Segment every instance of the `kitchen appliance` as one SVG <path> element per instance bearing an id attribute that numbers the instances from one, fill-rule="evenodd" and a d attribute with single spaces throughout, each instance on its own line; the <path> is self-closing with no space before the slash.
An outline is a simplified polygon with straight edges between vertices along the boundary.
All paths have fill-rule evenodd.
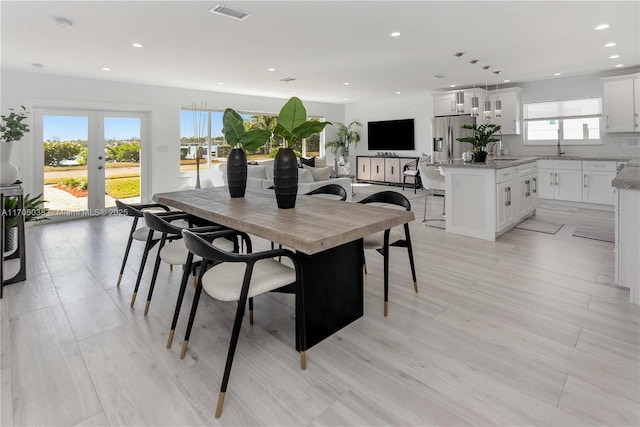
<path id="1" fill-rule="evenodd" d="M 449 160 L 462 159 L 462 152 L 473 150 L 473 144 L 458 142 L 457 138 L 468 136 L 473 136 L 473 131 L 460 128 L 464 124 L 471 126 L 475 123 L 475 119 L 468 115 L 459 115 L 457 116 L 450 116 L 436 117 L 432 119 L 432 134 L 433 138 L 432 157 L 432 162 L 440 162 Z"/>

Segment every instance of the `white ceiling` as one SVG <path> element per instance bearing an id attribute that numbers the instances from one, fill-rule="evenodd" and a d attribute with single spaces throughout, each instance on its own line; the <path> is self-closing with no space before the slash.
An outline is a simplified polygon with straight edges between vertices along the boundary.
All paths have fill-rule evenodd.
<path id="1" fill-rule="evenodd" d="M 287 98 L 294 92 L 304 100 L 337 103 L 359 102 L 449 87 L 453 84 L 464 86 L 502 83 L 504 79 L 519 82 L 552 78 L 557 71 L 566 76 L 611 70 L 620 62 L 627 68 L 640 65 L 640 1 L 520 1 L 510 2 L 466 1 L 386 1 L 280 1 L 5 1 L 1 2 L 2 67 L 8 69 L 223 92 Z M 243 22 L 210 13 L 207 9 L 220 4 L 249 12 L 253 15 Z M 73 28 L 61 29 L 55 22 L 57 16 L 73 21 Z M 602 23 L 609 23 L 610 29 L 597 31 L 593 28 Z M 617 46 L 605 49 L 604 43 L 615 41 Z M 389 37 L 392 31 L 402 32 L 400 38 Z M 145 45 L 139 50 L 131 46 L 134 41 Z M 297 78 L 292 83 L 280 82 L 285 77 Z M 454 57 L 454 52 L 466 52 L 461 58 Z M 611 54 L 620 54 L 620 59 L 608 59 Z M 470 59 L 478 59 L 478 64 L 470 65 Z"/>

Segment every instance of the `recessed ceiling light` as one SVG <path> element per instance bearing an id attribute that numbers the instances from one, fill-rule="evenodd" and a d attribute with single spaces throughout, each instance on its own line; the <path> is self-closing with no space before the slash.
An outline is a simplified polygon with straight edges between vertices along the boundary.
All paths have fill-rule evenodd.
<path id="1" fill-rule="evenodd" d="M 102 67 L 102 70 L 105 71 L 111 71 L 111 68 L 107 67 Z"/>
<path id="2" fill-rule="evenodd" d="M 350 99 L 348 98 L 344 98 L 344 101 L 348 101 Z"/>
<path id="3" fill-rule="evenodd" d="M 55 18 L 56 25 L 59 27 L 64 28 L 72 28 L 73 26 L 73 22 L 67 19 L 63 18 Z"/>
<path id="4" fill-rule="evenodd" d="M 607 24 L 601 24 L 594 28 L 597 30 L 601 30 L 609 28 L 609 25 Z"/>
<path id="5" fill-rule="evenodd" d="M 606 47 L 611 47 L 616 46 L 616 43 L 614 42 L 611 42 L 607 43 L 603 46 Z"/>
<path id="6" fill-rule="evenodd" d="M 511 81 L 508 79 L 503 80 L 504 83 L 507 83 Z"/>
<path id="7" fill-rule="evenodd" d="M 144 47 L 144 45 L 140 43 L 132 43 L 132 46 L 136 48 L 140 48 Z"/>
<path id="8" fill-rule="evenodd" d="M 218 85 L 222 86 L 223 84 L 224 86 L 224 82 L 218 82 Z"/>
<path id="9" fill-rule="evenodd" d="M 40 69 L 44 67 L 44 65 L 39 63 L 31 63 L 31 66 L 34 68 Z"/>
<path id="10" fill-rule="evenodd" d="M 559 73 L 554 73 L 553 75 L 555 76 L 559 76 L 563 74 L 561 73 L 557 72 Z"/>
<path id="11" fill-rule="evenodd" d="M 296 95 L 298 93 L 294 91 L 290 93 L 293 95 Z"/>
<path id="12" fill-rule="evenodd" d="M 350 83 L 349 82 L 345 82 L 342 84 L 346 85 L 350 85 Z"/>
<path id="13" fill-rule="evenodd" d="M 395 94 L 398 95 L 402 93 L 400 91 L 396 91 Z"/>
<path id="14" fill-rule="evenodd" d="M 464 54 L 464 52 L 457 52 L 453 54 L 455 55 L 454 56 L 458 57 L 462 57 Z"/>
<path id="15" fill-rule="evenodd" d="M 615 65 L 615 69 L 616 68 L 624 67 L 624 64 L 619 64 Z"/>
<path id="16" fill-rule="evenodd" d="M 472 64 L 475 64 L 479 61 L 476 59 L 472 59 L 474 60 L 470 60 L 471 65 Z"/>
<path id="17" fill-rule="evenodd" d="M 399 32 L 393 32 L 389 35 L 392 37 L 398 37 L 402 34 Z"/>
<path id="18" fill-rule="evenodd" d="M 620 57 L 620 55 L 616 54 L 609 56 L 609 59 L 616 59 Z"/>
<path id="19" fill-rule="evenodd" d="M 271 72 L 275 71 L 277 69 L 273 68 L 268 68 L 267 70 Z"/>
<path id="20" fill-rule="evenodd" d="M 453 88 L 457 86 L 455 84 L 451 84 L 449 87 Z"/>

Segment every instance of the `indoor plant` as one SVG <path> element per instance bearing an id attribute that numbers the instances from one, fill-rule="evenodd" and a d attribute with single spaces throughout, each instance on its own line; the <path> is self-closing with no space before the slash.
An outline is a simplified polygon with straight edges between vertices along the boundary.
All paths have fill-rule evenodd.
<path id="1" fill-rule="evenodd" d="M 457 138 L 457 141 L 471 143 L 474 148 L 474 162 L 484 162 L 486 158 L 487 153 L 485 150 L 486 145 L 492 142 L 497 142 L 501 139 L 492 136 L 501 130 L 501 126 L 496 124 L 483 124 L 478 126 L 474 123 L 473 125 L 466 125 L 468 124 L 461 125 L 461 128 L 475 131 L 473 136 Z"/>
<path id="2" fill-rule="evenodd" d="M 298 172 L 297 159 L 292 147 L 296 140 L 306 138 L 315 133 L 321 132 L 331 122 L 307 121 L 306 110 L 301 100 L 296 97 L 292 97 L 285 104 L 279 113 L 274 135 L 283 139 L 284 148 L 278 151 L 274 161 L 274 184 L 277 203 L 279 208 L 286 209 L 295 207 L 298 183 Z"/>
<path id="3" fill-rule="evenodd" d="M 246 189 L 247 171 L 247 160 L 243 148 L 250 151 L 254 151 L 264 145 L 271 138 L 271 131 L 259 129 L 246 130 L 244 124 L 243 118 L 234 109 L 226 108 L 223 114 L 223 133 L 228 144 L 233 147 L 228 156 L 227 163 L 227 176 L 229 192 L 231 197 L 243 197 Z"/>
<path id="4" fill-rule="evenodd" d="M 14 183 L 18 177 L 18 171 L 17 167 L 9 162 L 11 154 L 12 145 L 13 141 L 19 141 L 24 135 L 30 131 L 28 124 L 23 123 L 29 113 L 28 113 L 23 105 L 20 110 L 9 109 L 10 113 L 7 115 L 1 115 L 2 122 L 0 125 L 0 158 L 1 166 L 0 185 L 8 185 Z"/>
<path id="5" fill-rule="evenodd" d="M 4 200 L 3 212 L 5 216 L 5 225 L 4 252 L 11 252 L 15 246 L 15 231 L 18 224 L 19 215 L 23 215 L 25 222 L 35 222 L 49 219 L 43 216 L 49 211 L 43 205 L 46 201 L 42 199 L 43 193 L 33 198 L 28 193 L 23 199 L 24 209 L 18 209 L 18 197 L 5 197 Z"/>
<path id="6" fill-rule="evenodd" d="M 341 157 L 341 164 L 349 164 L 349 150 L 351 143 L 356 147 L 361 138 L 360 133 L 356 130 L 352 129 L 352 127 L 361 127 L 362 123 L 354 119 L 348 126 L 342 123 L 337 123 L 338 129 L 336 139 L 326 143 L 326 147 L 329 148 L 335 157 L 335 164 L 334 168 L 337 175 L 338 171 L 338 157 Z"/>

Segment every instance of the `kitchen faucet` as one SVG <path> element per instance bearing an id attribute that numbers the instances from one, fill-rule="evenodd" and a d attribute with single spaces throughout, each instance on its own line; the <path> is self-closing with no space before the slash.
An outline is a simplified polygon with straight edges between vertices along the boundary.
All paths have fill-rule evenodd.
<path id="1" fill-rule="evenodd" d="M 565 153 L 561 151 L 561 144 L 560 140 L 561 140 L 560 136 L 560 132 L 558 129 L 558 133 L 557 150 L 557 155 L 559 158 L 562 154 L 566 154 Z"/>
<path id="2" fill-rule="evenodd" d="M 496 145 L 496 142 L 489 142 L 485 147 L 485 151 L 493 156 L 495 156 L 494 150 Z"/>

